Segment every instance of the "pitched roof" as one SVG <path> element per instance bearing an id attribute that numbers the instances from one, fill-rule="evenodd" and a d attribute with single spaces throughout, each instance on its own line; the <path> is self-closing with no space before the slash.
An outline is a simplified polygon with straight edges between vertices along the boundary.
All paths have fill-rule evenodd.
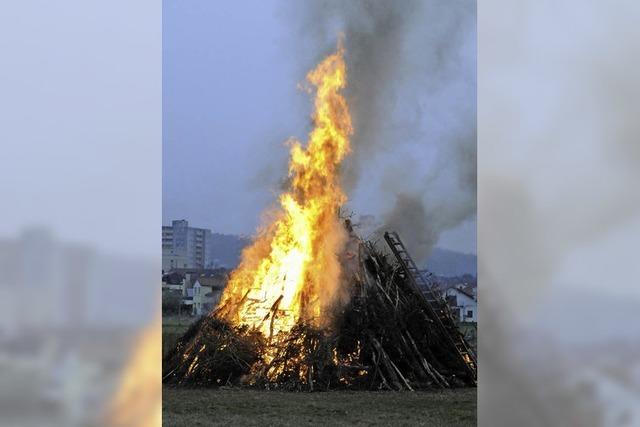
<path id="1" fill-rule="evenodd" d="M 167 274 L 163 275 L 162 280 L 167 283 L 176 285 L 181 284 L 184 277 L 184 274 L 176 272 L 172 272 Z"/>
<path id="2" fill-rule="evenodd" d="M 476 298 L 471 291 L 467 288 L 461 288 L 456 286 L 452 286 L 448 288 L 447 291 L 452 290 L 456 291 L 470 298 L 475 300 Z"/>
<path id="3" fill-rule="evenodd" d="M 220 275 L 214 275 L 213 277 L 209 276 L 201 276 L 196 278 L 195 280 L 200 283 L 201 286 L 207 286 L 213 289 L 222 289 L 226 286 L 227 277 Z"/>

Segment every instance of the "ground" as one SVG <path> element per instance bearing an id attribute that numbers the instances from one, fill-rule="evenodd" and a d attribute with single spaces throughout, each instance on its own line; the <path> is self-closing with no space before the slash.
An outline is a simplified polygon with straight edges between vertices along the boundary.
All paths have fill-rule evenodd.
<path id="1" fill-rule="evenodd" d="M 341 425 L 382 425 L 476 426 L 476 388 L 423 392 L 351 392 L 341 391 L 305 393 L 262 391 L 232 388 L 212 389 L 189 389 L 164 387 L 163 392 L 163 425 L 174 427 L 224 425 L 260 426 Z"/>
<path id="2" fill-rule="evenodd" d="M 186 331 L 191 324 L 197 321 L 197 317 L 185 316 L 180 317 L 178 316 L 163 316 L 162 321 L 162 331 L 163 357 L 175 345 L 177 341 Z"/>

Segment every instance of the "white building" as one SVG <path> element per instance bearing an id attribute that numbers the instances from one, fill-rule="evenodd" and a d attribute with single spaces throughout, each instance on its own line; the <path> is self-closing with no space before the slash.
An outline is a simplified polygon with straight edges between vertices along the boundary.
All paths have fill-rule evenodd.
<path id="1" fill-rule="evenodd" d="M 199 316 L 208 312 L 212 307 L 214 302 L 212 295 L 212 288 L 208 286 L 202 286 L 197 279 L 193 287 L 192 303 L 193 315 Z"/>
<path id="2" fill-rule="evenodd" d="M 452 312 L 461 322 L 477 322 L 477 300 L 473 293 L 461 286 L 459 287 L 452 287 L 446 290 L 445 293 L 447 301 Z"/>

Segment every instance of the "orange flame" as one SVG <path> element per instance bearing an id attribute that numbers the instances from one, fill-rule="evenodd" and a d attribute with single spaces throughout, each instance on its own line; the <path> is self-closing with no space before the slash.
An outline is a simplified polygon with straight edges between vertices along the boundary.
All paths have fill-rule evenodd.
<path id="1" fill-rule="evenodd" d="M 340 185 L 339 166 L 350 150 L 349 138 L 353 131 L 348 105 L 340 91 L 346 86 L 347 77 L 343 45 L 339 43 L 337 52 L 327 57 L 307 75 L 307 80 L 316 90 L 313 118 L 314 126 L 305 148 L 299 141 L 290 141 L 289 189 L 280 196 L 280 211 L 273 221 L 261 230 L 252 245 L 245 249 L 240 265 L 232 274 L 222 298 L 218 314 L 237 325 L 246 324 L 259 330 L 266 336 L 288 331 L 298 322 L 303 321 L 319 327 L 322 323 L 321 312 L 335 302 L 339 295 L 340 267 L 338 256 L 345 242 L 346 234 L 338 219 L 338 209 L 348 200 Z"/>

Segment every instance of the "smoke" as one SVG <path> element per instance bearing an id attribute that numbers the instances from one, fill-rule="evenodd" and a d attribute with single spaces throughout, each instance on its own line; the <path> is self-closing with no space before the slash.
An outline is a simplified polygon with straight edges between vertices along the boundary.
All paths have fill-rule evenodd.
<path id="1" fill-rule="evenodd" d="M 300 24 L 297 54 L 306 65 L 334 48 L 338 33 L 344 34 L 348 70 L 348 87 L 346 93 L 352 113 L 355 132 L 352 141 L 353 150 L 342 171 L 344 184 L 350 197 L 352 210 L 363 213 L 373 213 L 383 218 L 381 230 L 393 229 L 399 232 L 417 260 L 423 262 L 444 232 L 476 216 L 476 6 L 474 1 L 378 1 L 360 0 L 350 1 L 326 0 L 292 3 L 294 21 Z"/>

